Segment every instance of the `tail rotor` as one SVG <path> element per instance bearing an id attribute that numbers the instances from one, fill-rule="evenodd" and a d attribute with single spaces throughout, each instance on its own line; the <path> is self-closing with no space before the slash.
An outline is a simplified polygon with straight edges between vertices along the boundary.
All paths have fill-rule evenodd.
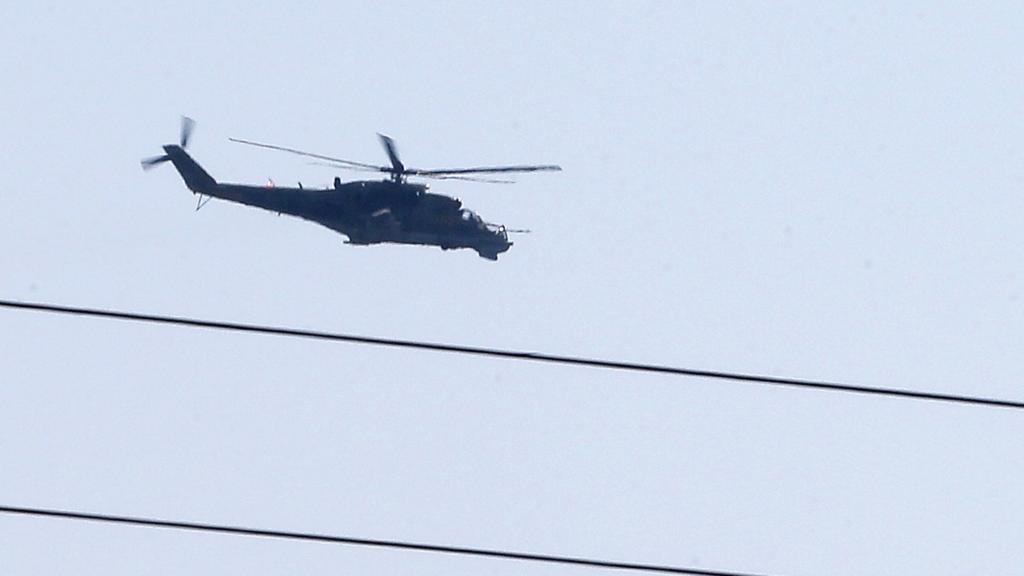
<path id="1" fill-rule="evenodd" d="M 165 155 L 145 158 L 140 162 L 143 170 L 150 170 L 158 165 L 170 160 L 169 156 Z"/>
<path id="2" fill-rule="evenodd" d="M 183 116 L 181 122 L 179 141 L 181 149 L 187 148 L 190 139 L 196 122 L 190 118 Z M 140 163 L 143 169 L 147 171 L 171 159 L 167 154 L 142 159 Z"/>
<path id="3" fill-rule="evenodd" d="M 195 121 L 189 117 L 183 116 L 181 120 L 180 135 L 180 145 L 183 149 L 187 149 L 189 141 L 195 125 Z"/>

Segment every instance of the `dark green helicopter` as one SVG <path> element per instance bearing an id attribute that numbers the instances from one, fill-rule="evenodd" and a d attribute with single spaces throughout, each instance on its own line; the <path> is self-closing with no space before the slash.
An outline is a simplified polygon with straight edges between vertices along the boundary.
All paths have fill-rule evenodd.
<path id="1" fill-rule="evenodd" d="M 313 221 L 347 236 L 349 244 L 362 245 L 393 243 L 438 246 L 444 250 L 471 248 L 484 258 L 494 260 L 513 245 L 508 238 L 509 232 L 525 232 L 486 222 L 474 212 L 463 207 L 459 199 L 428 192 L 428 185 L 406 182 L 408 176 L 496 183 L 511 183 L 510 181 L 479 178 L 477 174 L 560 171 L 560 166 L 551 165 L 504 166 L 430 170 L 406 168 L 400 159 L 392 138 L 378 134 L 391 162 L 390 167 L 360 163 L 273 145 L 231 138 L 234 142 L 287 152 L 315 159 L 331 167 L 389 174 L 389 178 L 383 180 L 343 182 L 335 176 L 333 187 L 322 189 L 277 187 L 273 185 L 255 186 L 216 182 L 186 151 L 195 122 L 183 116 L 179 144 L 163 145 L 164 155 L 145 159 L 140 162 L 145 171 L 168 160 L 173 164 L 190 190 L 199 196 L 198 210 L 211 198 L 219 198 Z"/>

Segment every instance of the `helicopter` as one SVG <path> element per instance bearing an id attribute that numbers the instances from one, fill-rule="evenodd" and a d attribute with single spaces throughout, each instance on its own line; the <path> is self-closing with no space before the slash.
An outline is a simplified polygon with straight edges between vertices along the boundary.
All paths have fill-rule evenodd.
<path id="1" fill-rule="evenodd" d="M 344 182 L 338 177 L 327 188 L 278 187 L 271 182 L 263 186 L 258 186 L 218 182 L 186 152 L 195 124 L 191 118 L 182 117 L 179 143 L 162 146 L 165 154 L 141 160 L 142 169 L 148 170 L 166 162 L 171 162 L 193 194 L 199 194 L 196 211 L 212 198 L 218 198 L 312 221 L 346 236 L 348 245 L 369 245 L 389 243 L 436 246 L 444 250 L 467 248 L 475 250 L 480 257 L 493 261 L 510 248 L 509 233 L 526 232 L 487 222 L 474 212 L 464 207 L 458 198 L 429 192 L 428 184 L 407 182 L 408 177 L 510 184 L 512 181 L 481 178 L 480 174 L 500 174 L 562 170 L 558 165 L 530 165 L 443 169 L 423 169 L 407 168 L 400 159 L 395 143 L 389 136 L 377 134 L 390 162 L 390 166 L 377 166 L 254 141 L 231 138 L 233 142 L 307 157 L 334 168 L 383 173 L 388 176 L 382 180 Z"/>

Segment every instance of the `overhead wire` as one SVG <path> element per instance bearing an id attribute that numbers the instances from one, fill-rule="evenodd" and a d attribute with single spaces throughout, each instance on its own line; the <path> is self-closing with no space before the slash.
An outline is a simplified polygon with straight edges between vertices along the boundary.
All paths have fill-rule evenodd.
<path id="1" fill-rule="evenodd" d="M 575 557 L 457 546 L 428 544 L 382 539 L 373 539 L 302 532 L 260 529 L 204 523 L 165 520 L 137 517 L 87 513 L 61 510 L 26 507 L 0 506 L 0 513 L 15 515 L 55 518 L 172 529 L 316 542 L 456 555 L 483 557 L 608 569 L 701 576 L 769 576 L 765 574 L 759 574 L 629 562 L 612 561 Z"/>
<path id="2" fill-rule="evenodd" d="M 1014 409 L 1024 409 L 1024 402 L 986 397 L 868 386 L 823 381 L 748 374 L 733 372 L 697 369 L 650 364 L 488 348 L 410 340 L 374 337 L 292 328 L 120 311 L 8 300 L 0 300 L 0 307 L 12 309 L 202 328 L 380 346 L 502 358 L 512 360 L 527 361 L 670 375 L 696 377 L 829 391 Z"/>

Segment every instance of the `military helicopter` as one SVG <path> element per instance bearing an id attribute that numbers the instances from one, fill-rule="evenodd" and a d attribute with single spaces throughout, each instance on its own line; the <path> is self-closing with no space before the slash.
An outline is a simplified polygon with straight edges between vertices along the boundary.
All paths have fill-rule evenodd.
<path id="1" fill-rule="evenodd" d="M 442 250 L 472 248 L 483 258 L 494 260 L 513 245 L 508 236 L 510 232 L 525 232 L 486 222 L 474 212 L 463 207 L 460 199 L 428 192 L 429 185 L 406 182 L 409 176 L 494 183 L 511 183 L 510 181 L 481 178 L 477 174 L 561 171 L 557 165 L 504 166 L 430 170 L 407 168 L 400 159 L 394 141 L 389 137 L 377 134 L 390 160 L 391 166 L 379 166 L 346 160 L 274 145 L 232 138 L 233 142 L 290 153 L 314 159 L 331 167 L 389 174 L 388 178 L 381 180 L 343 182 L 335 176 L 333 186 L 322 189 L 277 187 L 271 182 L 266 187 L 216 182 L 186 151 L 195 123 L 191 118 L 182 117 L 179 143 L 162 146 L 165 154 L 141 160 L 144 171 L 168 161 L 173 164 L 190 190 L 199 196 L 196 211 L 213 197 L 294 216 L 315 222 L 348 237 L 347 243 L 355 245 L 390 243 L 439 246 Z"/>

